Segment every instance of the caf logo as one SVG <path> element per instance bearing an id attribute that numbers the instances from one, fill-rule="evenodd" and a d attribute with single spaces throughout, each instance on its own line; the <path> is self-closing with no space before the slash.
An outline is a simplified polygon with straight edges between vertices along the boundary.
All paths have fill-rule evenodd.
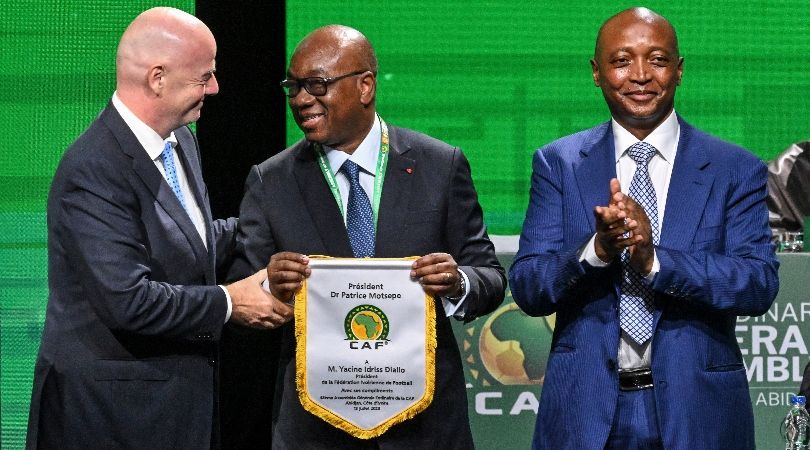
<path id="1" fill-rule="evenodd" d="M 386 340 L 389 332 L 389 322 L 387 317 L 382 310 L 375 306 L 366 304 L 357 306 L 349 311 L 345 318 L 344 325 L 344 329 L 347 336 L 347 340 Z"/>
<path id="2" fill-rule="evenodd" d="M 457 333 L 466 368 L 468 372 L 468 382 L 477 386 L 510 385 L 530 385 L 543 383 L 550 345 L 555 324 L 555 314 L 548 317 L 532 317 L 523 312 L 511 299 L 511 292 L 507 292 L 507 297 L 502 306 L 488 316 L 482 325 L 474 321 L 464 327 L 461 333 Z"/>

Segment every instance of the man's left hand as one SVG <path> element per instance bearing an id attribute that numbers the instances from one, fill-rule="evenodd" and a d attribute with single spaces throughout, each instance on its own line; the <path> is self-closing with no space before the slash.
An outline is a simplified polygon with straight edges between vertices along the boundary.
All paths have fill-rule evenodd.
<path id="1" fill-rule="evenodd" d="M 643 275 L 649 274 L 653 267 L 654 253 L 654 246 L 652 236 L 652 228 L 648 217 L 642 206 L 630 197 L 626 195 L 623 200 L 624 205 L 624 209 L 627 213 L 628 217 L 636 221 L 638 226 L 634 233 L 637 237 L 637 241 L 629 250 L 631 255 L 629 263 L 634 270 Z"/>
<path id="2" fill-rule="evenodd" d="M 444 253 L 431 253 L 416 260 L 412 265 L 410 276 L 421 284 L 425 292 L 434 296 L 455 297 L 461 294 L 461 281 L 457 264 L 451 255 Z"/>

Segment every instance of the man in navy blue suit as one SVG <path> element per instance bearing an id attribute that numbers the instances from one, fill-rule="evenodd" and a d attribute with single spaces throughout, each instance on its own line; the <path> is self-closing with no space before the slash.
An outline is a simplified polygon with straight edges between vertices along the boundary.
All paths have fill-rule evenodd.
<path id="1" fill-rule="evenodd" d="M 275 328 L 291 318 L 292 309 L 260 289 L 267 276 L 264 270 L 226 286 L 217 286 L 216 271 L 226 269 L 235 241 L 236 219 L 213 220 L 202 173 L 197 139 L 186 125 L 199 119 L 205 98 L 219 91 L 215 70 L 216 41 L 206 24 L 178 9 L 161 7 L 147 10 L 134 19 L 121 37 L 116 56 L 116 89 L 109 104 L 63 156 L 52 183 L 48 203 L 48 267 L 49 297 L 45 325 L 34 375 L 26 448 L 61 449 L 115 448 L 119 449 L 218 448 L 217 381 L 218 342 L 226 321 L 261 329 Z"/>
<path id="2" fill-rule="evenodd" d="M 745 368 L 734 332 L 737 315 L 759 315 L 768 310 L 778 291 L 777 265 L 768 227 L 765 165 L 746 150 L 703 133 L 686 123 L 674 110 L 674 98 L 684 70 L 675 32 L 668 20 L 645 8 L 632 8 L 609 18 L 599 30 L 592 67 L 594 84 L 602 90 L 613 120 L 558 140 L 538 150 L 534 156 L 530 202 L 510 280 L 515 302 L 530 315 L 557 315 L 533 442 L 534 449 L 689 449 L 754 449 L 754 426 Z"/>

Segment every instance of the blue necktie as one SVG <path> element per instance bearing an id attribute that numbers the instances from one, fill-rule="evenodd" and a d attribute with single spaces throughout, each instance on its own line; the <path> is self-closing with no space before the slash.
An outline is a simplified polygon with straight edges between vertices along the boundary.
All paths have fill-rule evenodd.
<path id="1" fill-rule="evenodd" d="M 375 241 L 372 208 L 368 197 L 359 182 L 359 165 L 347 159 L 339 170 L 348 178 L 350 186 L 346 214 L 346 225 L 352 250 L 355 257 L 374 257 L 374 245 Z"/>
<path id="2" fill-rule="evenodd" d="M 166 180 L 182 206 L 186 210 L 186 206 L 184 196 L 180 188 L 175 165 L 172 146 L 170 142 L 166 142 L 161 156 L 164 168 Z"/>
<path id="3" fill-rule="evenodd" d="M 624 251 L 621 256 L 623 271 L 623 278 L 621 288 L 620 315 L 620 326 L 631 338 L 639 344 L 644 344 L 652 337 L 654 293 L 640 274 L 629 266 L 629 251 Z M 658 244 L 659 239 L 657 203 L 656 193 L 648 171 L 648 163 L 657 151 L 654 147 L 644 142 L 639 142 L 630 147 L 628 154 L 636 162 L 637 166 L 628 193 L 645 211 L 651 225 L 653 244 Z"/>

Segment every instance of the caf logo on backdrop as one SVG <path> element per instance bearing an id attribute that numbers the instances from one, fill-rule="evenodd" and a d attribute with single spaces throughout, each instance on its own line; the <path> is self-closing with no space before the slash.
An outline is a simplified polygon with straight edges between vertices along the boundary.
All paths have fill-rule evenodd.
<path id="1" fill-rule="evenodd" d="M 555 315 L 544 317 L 532 317 L 524 313 L 513 300 L 509 290 L 503 305 L 487 317 L 482 326 L 478 320 L 463 327 L 461 345 L 467 371 L 467 378 L 474 386 L 509 385 L 525 385 L 542 384 L 555 322 Z"/>

